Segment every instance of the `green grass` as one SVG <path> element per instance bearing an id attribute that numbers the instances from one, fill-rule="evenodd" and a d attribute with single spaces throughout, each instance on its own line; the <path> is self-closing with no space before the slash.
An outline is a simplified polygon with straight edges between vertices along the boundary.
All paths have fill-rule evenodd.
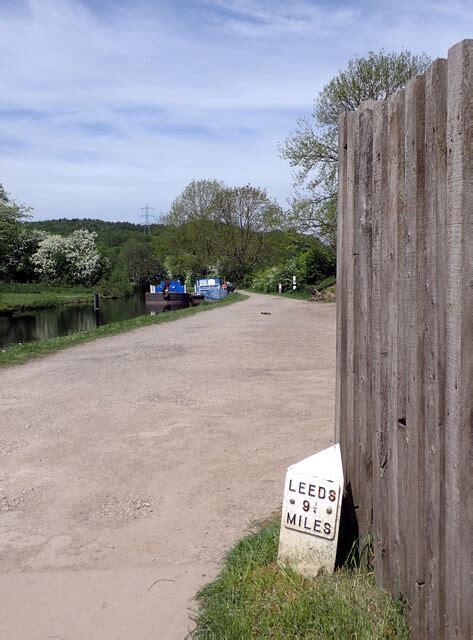
<path id="1" fill-rule="evenodd" d="M 321 291 L 332 286 L 336 284 L 336 276 L 329 276 L 317 284 L 315 287 L 318 291 Z"/>
<path id="2" fill-rule="evenodd" d="M 46 292 L 58 294 L 71 295 L 88 294 L 94 291 L 93 287 L 76 286 L 66 287 L 68 286 L 51 285 L 43 283 L 10 283 L 0 282 L 0 293 L 41 293 Z"/>
<path id="3" fill-rule="evenodd" d="M 234 303 L 246 299 L 245 295 L 238 293 L 233 293 L 224 299 L 216 302 L 206 302 L 198 306 L 178 310 L 168 313 L 162 313 L 154 316 L 147 314 L 123 321 L 104 325 L 96 329 L 78 332 L 69 335 L 41 341 L 35 341 L 13 345 L 0 350 L 0 366 L 20 364 L 35 358 L 48 355 L 63 349 L 94 340 L 98 338 L 105 337 L 140 328 L 145 326 L 164 323 Z"/>
<path id="4" fill-rule="evenodd" d="M 94 289 L 82 287 L 58 287 L 37 283 L 28 284 L 20 283 L 0 283 L 0 314 L 14 313 L 33 310 L 45 309 L 60 306 L 69 303 L 73 303 L 92 302 Z"/>
<path id="5" fill-rule="evenodd" d="M 283 297 L 295 299 L 306 300 L 310 300 L 312 296 L 311 292 L 309 290 L 303 289 L 299 290 L 297 289 L 295 290 L 291 290 L 284 292 L 281 294 Z"/>
<path id="6" fill-rule="evenodd" d="M 23 294 L 8 293 L 4 294 L 0 294 L 0 314 L 6 314 L 15 313 L 32 310 L 46 309 L 62 305 L 64 302 L 62 298 L 49 294 Z"/>
<path id="7" fill-rule="evenodd" d="M 244 640 L 248 639 L 295 640 L 393 639 L 404 640 L 409 639 L 409 628 L 402 603 L 377 587 L 372 575 L 356 570 L 341 569 L 332 574 L 322 574 L 313 580 L 302 577 L 288 568 L 280 568 L 276 562 L 279 534 L 279 524 L 272 521 L 256 532 L 242 539 L 228 554 L 223 570 L 213 582 L 205 586 L 196 596 L 201 607 L 195 618 L 196 628 L 192 635 L 195 640 Z"/>
<path id="8" fill-rule="evenodd" d="M 263 295 L 276 295 L 284 297 L 293 299 L 306 300 L 310 300 L 312 296 L 311 292 L 305 289 L 299 290 L 292 290 L 280 293 L 276 292 L 264 292 L 257 289 L 247 287 L 243 290 Z"/>
<path id="9" fill-rule="evenodd" d="M 314 285 L 307 285 L 300 289 L 284 291 L 280 294 L 277 292 L 264 292 L 257 289 L 247 287 L 245 290 L 256 293 L 259 293 L 265 295 L 279 295 L 290 299 L 311 300 L 313 297 L 313 291 L 316 290 L 320 292 L 327 289 L 328 291 L 333 292 L 334 290 L 333 285 L 336 285 L 336 276 L 331 276 Z"/>

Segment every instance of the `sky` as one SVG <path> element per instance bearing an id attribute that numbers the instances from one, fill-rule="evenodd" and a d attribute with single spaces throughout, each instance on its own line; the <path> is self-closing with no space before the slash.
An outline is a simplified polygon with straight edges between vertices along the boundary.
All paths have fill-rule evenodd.
<path id="1" fill-rule="evenodd" d="M 352 57 L 379 50 L 425 52 L 433 58 L 446 57 L 450 45 L 473 35 L 473 1 L 465 0 L 446 2 L 414 0 L 379 1 L 245 0 L 0 0 L 0 181 L 15 199 L 33 207 L 33 219 L 86 217 L 141 222 L 142 207 L 148 202 L 157 216 L 166 212 L 173 200 L 192 179 L 218 179 L 233 187 L 250 183 L 263 188 L 284 207 L 293 190 L 290 166 L 279 155 L 278 146 L 296 126 L 298 118 L 311 115 L 313 102 L 319 91 Z"/>

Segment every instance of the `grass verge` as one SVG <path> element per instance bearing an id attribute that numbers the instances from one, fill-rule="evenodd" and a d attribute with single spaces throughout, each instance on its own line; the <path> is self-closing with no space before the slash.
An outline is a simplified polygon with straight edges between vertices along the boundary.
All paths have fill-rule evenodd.
<path id="1" fill-rule="evenodd" d="M 409 629 L 403 605 L 386 592 L 377 587 L 372 575 L 356 570 L 341 569 L 332 574 L 322 574 L 313 580 L 302 577 L 288 568 L 280 568 L 276 562 L 279 534 L 279 522 L 273 521 L 239 541 L 228 555 L 221 574 L 197 593 L 200 609 L 195 618 L 196 628 L 192 635 L 195 640 L 289 639 L 293 640 L 386 639 L 408 640 Z"/>
<path id="2" fill-rule="evenodd" d="M 312 293 L 309 291 L 304 289 L 302 290 L 292 290 L 283 292 L 280 294 L 277 292 L 266 292 L 262 291 L 252 288 L 247 287 L 243 290 L 263 295 L 280 296 L 293 299 L 306 300 L 310 300 L 312 297 Z"/>
<path id="3" fill-rule="evenodd" d="M 287 291 L 280 294 L 277 292 L 267 292 L 258 290 L 258 289 L 247 287 L 242 290 L 263 295 L 274 296 L 279 296 L 296 299 L 309 300 L 311 296 L 310 292 L 305 290 Z"/>
<path id="4" fill-rule="evenodd" d="M 266 292 L 256 289 L 247 287 L 245 290 L 256 293 L 259 293 L 265 295 L 276 295 L 292 299 L 309 300 L 317 300 L 317 296 L 316 293 L 320 294 L 322 292 L 327 291 L 333 293 L 336 282 L 336 276 L 331 276 L 314 285 L 306 285 L 300 289 L 284 291 L 280 294 L 277 292 Z M 328 300 L 321 296 L 320 301 L 325 302 L 333 302 L 336 300 Z"/>
<path id="5" fill-rule="evenodd" d="M 78 332 L 64 336 L 41 341 L 34 341 L 10 346 L 0 351 L 0 366 L 20 364 L 35 358 L 50 354 L 66 348 L 94 340 L 99 338 L 113 335 L 150 325 L 160 324 L 231 304 L 246 299 L 245 295 L 238 293 L 232 293 L 225 299 L 214 302 L 206 302 L 198 306 L 178 310 L 153 316 L 147 314 L 123 321 L 104 325 L 96 329 Z"/>
<path id="6" fill-rule="evenodd" d="M 312 297 L 312 292 L 305 289 L 301 290 L 297 290 L 291 290 L 284 292 L 281 294 L 283 297 L 295 299 L 306 300 L 310 300 Z"/>
<path id="7" fill-rule="evenodd" d="M 89 294 L 94 291 L 94 287 L 78 286 L 62 286 L 36 282 L 34 283 L 21 283 L 11 282 L 13 283 L 0 282 L 0 293 L 36 294 L 45 292 L 53 294 L 75 295 L 78 294 Z"/>
<path id="8" fill-rule="evenodd" d="M 83 287 L 79 286 L 65 287 L 49 285 L 42 283 L 0 283 L 0 315 L 47 309 L 62 306 L 66 304 L 92 303 L 95 290 L 100 290 L 100 286 L 92 287 Z M 123 291 L 121 295 L 100 294 L 100 300 L 107 300 L 119 297 L 126 297 L 130 292 Z"/>
<path id="9" fill-rule="evenodd" d="M 36 283 L 29 284 L 23 283 L 0 283 L 0 314 L 7 314 L 35 310 L 46 309 L 63 305 L 69 303 L 73 303 L 92 302 L 94 289 L 81 287 L 57 287 Z"/>
<path id="10" fill-rule="evenodd" d="M 93 294 L 83 295 L 66 295 L 50 294 L 45 292 L 36 294 L 18 294 L 12 293 L 0 294 L 0 314 L 8 314 L 47 309 L 60 306 L 69 303 L 83 303 L 93 301 Z"/>

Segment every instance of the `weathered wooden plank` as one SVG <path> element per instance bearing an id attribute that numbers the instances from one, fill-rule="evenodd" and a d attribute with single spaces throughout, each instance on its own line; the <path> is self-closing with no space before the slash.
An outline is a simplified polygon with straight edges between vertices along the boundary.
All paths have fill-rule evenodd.
<path id="1" fill-rule="evenodd" d="M 358 114 L 350 112 L 347 116 L 347 188 L 346 211 L 346 247 L 344 251 L 346 258 L 347 345 L 347 379 L 346 383 L 347 393 L 347 433 L 346 448 L 347 454 L 346 467 L 347 491 L 351 492 L 356 510 L 358 506 L 357 473 L 358 444 L 355 418 L 357 407 L 357 386 L 356 382 L 357 370 L 357 348 L 356 344 L 358 289 L 358 238 L 355 232 L 359 181 L 359 123 Z"/>
<path id="2" fill-rule="evenodd" d="M 424 529 L 425 549 L 425 637 L 440 639 L 444 638 L 444 616 L 443 607 L 444 591 L 442 587 L 445 543 L 445 489 L 444 476 L 445 398 L 445 331 L 446 309 L 446 181 L 447 161 L 446 152 L 447 92 L 447 60 L 436 60 L 425 73 L 425 230 L 423 238 L 423 247 L 419 246 L 425 255 L 424 303 L 424 406 L 425 428 L 425 456 L 423 472 L 425 480 L 425 516 Z"/>
<path id="3" fill-rule="evenodd" d="M 397 435 L 399 418 L 397 411 L 398 333 L 398 319 L 399 315 L 398 298 L 399 281 L 398 274 L 400 177 L 399 167 L 404 154 L 404 147 L 401 142 L 404 103 L 403 95 L 396 93 L 388 99 L 388 178 L 387 189 L 388 211 L 388 256 L 389 262 L 386 286 L 386 304 L 389 312 L 387 327 L 388 370 L 387 391 L 387 418 L 386 425 L 388 445 L 388 463 L 389 473 L 388 492 L 390 583 L 391 590 L 395 589 L 399 574 L 399 527 L 397 455 Z"/>
<path id="4" fill-rule="evenodd" d="M 388 498 L 387 468 L 386 464 L 388 455 L 386 434 L 387 402 L 386 388 L 387 384 L 387 355 L 385 341 L 386 312 L 384 283 L 386 254 L 387 212 L 386 186 L 387 182 L 387 104 L 384 102 L 375 104 L 373 118 L 373 189 L 372 212 L 372 336 L 373 380 L 373 400 L 374 430 L 372 443 L 373 457 L 373 532 L 376 576 L 379 584 L 386 587 L 389 582 L 389 559 L 388 534 L 389 528 L 387 502 Z"/>
<path id="5" fill-rule="evenodd" d="M 360 409 L 361 405 L 360 390 L 360 348 L 362 329 L 360 321 L 361 311 L 361 279 L 359 253 L 359 245 L 360 239 L 359 230 L 361 215 L 361 210 L 359 193 L 360 189 L 360 114 L 358 110 L 354 115 L 353 141 L 355 158 L 354 202 L 353 217 L 354 224 L 353 243 L 353 264 L 354 268 L 353 291 L 354 344 L 353 363 L 353 394 L 352 417 L 353 443 L 352 480 L 354 502 L 357 518 L 359 513 L 360 501 L 363 489 L 360 477 L 360 459 L 361 437 Z"/>
<path id="6" fill-rule="evenodd" d="M 407 479 L 408 445 L 406 422 L 407 356 L 407 338 L 408 330 L 407 315 L 410 302 L 408 297 L 406 252 L 407 246 L 407 226 L 405 198 L 405 94 L 401 101 L 398 121 L 399 133 L 399 146 L 396 152 L 397 158 L 397 192 L 396 196 L 397 212 L 397 357 L 393 374 L 393 382 L 396 386 L 396 393 L 393 405 L 395 424 L 393 424 L 393 439 L 395 439 L 395 461 L 397 492 L 397 524 L 393 530 L 396 542 L 398 563 L 396 580 L 392 588 L 398 590 L 404 597 L 407 592 L 407 577 L 408 549 L 411 543 L 410 536 L 409 508 L 410 490 Z"/>
<path id="7" fill-rule="evenodd" d="M 383 537 L 388 556 L 386 564 L 385 581 L 384 587 L 392 589 L 396 577 L 398 564 L 397 560 L 398 556 L 397 551 L 394 547 L 393 520 L 396 516 L 393 491 L 396 481 L 396 470 L 393 464 L 392 429 L 393 398 L 392 377 L 393 351 L 393 338 L 395 334 L 397 313 L 394 307 L 395 303 L 397 276 L 396 262 L 397 256 L 396 228 L 397 222 L 396 213 L 391 206 L 392 158 L 392 140 L 395 144 L 398 138 L 393 134 L 392 117 L 392 108 L 390 104 L 396 97 L 391 97 L 386 106 L 387 120 L 385 145 L 386 149 L 386 172 L 383 193 L 386 209 L 381 234 L 382 265 L 381 286 L 382 295 L 381 326 L 381 378 L 382 412 L 385 454 L 383 479 L 385 484 L 386 498 L 385 508 L 387 515 Z"/>
<path id="8" fill-rule="evenodd" d="M 346 233 L 345 219 L 347 214 L 346 209 L 347 187 L 347 113 L 342 113 L 339 118 L 338 173 L 337 231 L 337 331 L 336 374 L 336 417 L 335 442 L 341 442 L 342 461 L 344 469 L 346 468 L 347 405 L 346 393 L 347 389 L 347 343 L 346 266 L 348 257 L 345 253 L 346 243 L 345 237 Z"/>
<path id="9" fill-rule="evenodd" d="M 372 289 L 372 211 L 373 137 L 373 109 L 374 101 L 366 101 L 359 109 L 359 157 L 358 224 L 358 254 L 359 301 L 357 321 L 359 329 L 357 341 L 358 359 L 358 403 L 357 428 L 359 444 L 358 466 L 359 498 L 358 516 L 360 539 L 364 542 L 370 534 L 372 503 L 372 438 L 371 434 L 373 426 L 372 405 L 371 301 Z"/>
<path id="10" fill-rule="evenodd" d="M 406 485 L 405 450 L 406 446 L 405 413 L 405 317 L 406 310 L 405 288 L 405 223 L 404 178 L 405 155 L 404 142 L 404 91 L 399 91 L 388 100 L 388 201 L 389 265 L 390 270 L 389 285 L 386 292 L 389 317 L 387 328 L 389 365 L 388 376 L 388 405 L 387 424 L 389 448 L 388 465 L 390 470 L 388 492 L 391 577 L 390 586 L 393 591 L 404 590 L 406 570 L 404 559 L 406 547 Z"/>
<path id="11" fill-rule="evenodd" d="M 473 110 L 472 101 L 473 79 L 473 40 L 466 40 L 451 48 L 448 57 L 447 142 L 447 218 L 448 240 L 447 292 L 448 308 L 446 331 L 446 441 L 445 445 L 446 519 L 446 635 L 450 638 L 472 638 L 472 593 L 473 505 L 472 501 L 473 419 L 473 281 Z"/>
<path id="12" fill-rule="evenodd" d="M 415 543 L 408 546 L 407 579 L 408 596 L 411 603 L 411 621 L 415 637 L 421 637 L 424 621 L 425 556 L 424 547 L 425 538 L 424 529 L 424 478 L 420 471 L 423 467 L 424 455 L 423 380 L 423 296 L 424 258 L 422 240 L 425 226 L 424 179 L 425 144 L 424 137 L 424 76 L 417 76 L 406 85 L 405 138 L 406 165 L 405 170 L 406 208 L 406 267 L 407 285 L 406 294 L 408 304 L 406 346 L 407 359 L 406 402 L 406 423 L 408 443 L 408 459 L 407 470 L 409 493 L 408 516 Z"/>

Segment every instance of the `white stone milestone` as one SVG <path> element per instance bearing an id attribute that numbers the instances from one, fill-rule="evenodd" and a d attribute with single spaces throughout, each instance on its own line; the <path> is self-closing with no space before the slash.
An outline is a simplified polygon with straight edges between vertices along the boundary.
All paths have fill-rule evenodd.
<path id="1" fill-rule="evenodd" d="M 335 563 L 344 481 L 339 443 L 288 467 L 286 476 L 282 515 L 278 560 L 279 564 L 288 565 L 305 576 L 314 577 L 323 569 L 333 573 Z"/>

